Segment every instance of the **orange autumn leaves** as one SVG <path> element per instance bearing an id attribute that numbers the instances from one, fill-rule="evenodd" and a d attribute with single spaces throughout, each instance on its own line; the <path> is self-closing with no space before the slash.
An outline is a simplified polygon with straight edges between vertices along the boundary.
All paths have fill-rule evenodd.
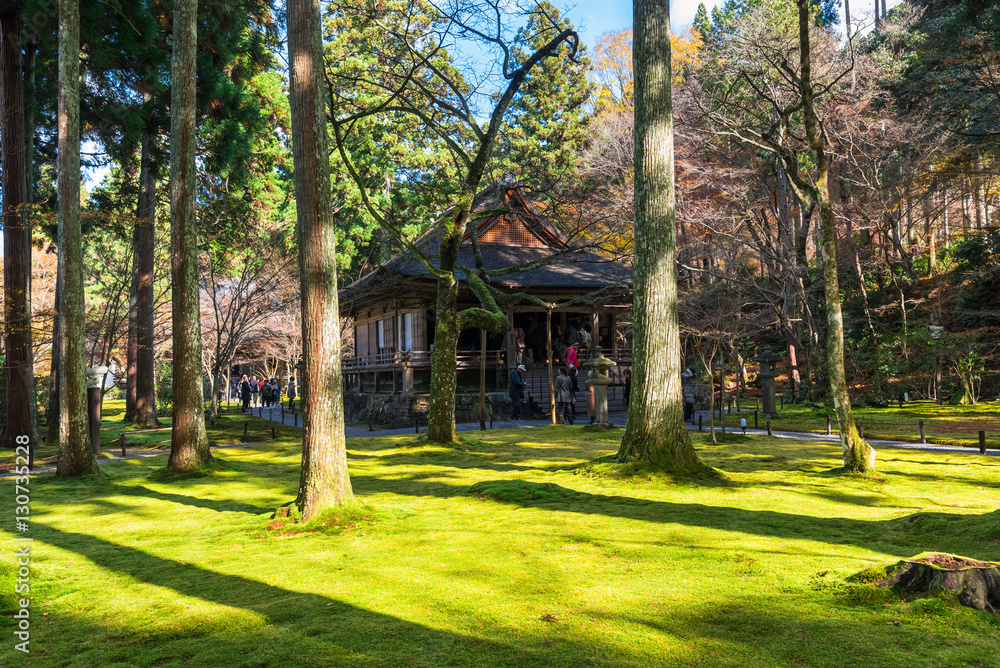
<path id="1" fill-rule="evenodd" d="M 593 64 L 593 74 L 596 85 L 596 105 L 599 110 L 620 110 L 631 108 L 633 91 L 632 64 L 632 31 L 629 29 L 620 31 L 607 33 L 600 37 L 594 49 Z M 699 51 L 703 42 L 697 30 L 692 28 L 679 35 L 671 35 L 671 56 L 673 80 L 674 86 L 682 85 L 691 69 L 699 63 Z"/>

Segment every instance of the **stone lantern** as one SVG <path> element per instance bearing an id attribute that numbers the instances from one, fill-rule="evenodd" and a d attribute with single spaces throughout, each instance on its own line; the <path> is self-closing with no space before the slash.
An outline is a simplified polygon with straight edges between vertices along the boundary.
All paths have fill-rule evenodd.
<path id="1" fill-rule="evenodd" d="M 776 401 L 775 378 L 777 374 L 774 368 L 774 364 L 782 359 L 769 353 L 765 353 L 756 359 L 760 364 L 760 369 L 757 377 L 761 380 L 762 400 L 762 412 L 764 416 L 778 416 L 776 408 Z"/>
<path id="2" fill-rule="evenodd" d="M 595 374 L 587 381 L 588 385 L 595 388 L 595 407 L 597 415 L 597 423 L 601 426 L 606 428 L 612 426 L 608 420 L 607 389 L 613 382 L 609 374 L 610 368 L 617 366 L 617 361 L 604 357 L 602 349 L 599 345 L 596 349 L 596 355 L 582 365 L 586 368 L 592 369 Z"/>

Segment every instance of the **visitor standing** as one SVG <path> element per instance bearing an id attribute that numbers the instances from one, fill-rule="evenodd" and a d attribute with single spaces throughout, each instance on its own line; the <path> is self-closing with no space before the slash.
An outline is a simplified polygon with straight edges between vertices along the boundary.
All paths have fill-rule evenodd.
<path id="1" fill-rule="evenodd" d="M 577 368 L 578 358 L 578 342 L 574 342 L 567 348 L 566 355 L 567 366 L 571 368 Z"/>
<path id="2" fill-rule="evenodd" d="M 262 407 L 269 407 L 271 402 L 271 387 L 269 382 L 263 379 L 260 387 L 261 397 L 261 403 Z"/>
<path id="3" fill-rule="evenodd" d="M 555 380 L 554 387 L 555 395 L 557 406 L 557 414 L 561 423 L 573 425 L 574 421 L 574 416 L 572 407 L 575 396 L 572 389 L 572 383 L 566 367 L 560 367 L 559 374 Z"/>
<path id="4" fill-rule="evenodd" d="M 524 378 L 524 374 L 527 368 L 522 364 L 511 372 L 509 386 L 509 396 L 511 400 L 512 406 L 511 420 L 521 420 L 521 399 L 525 385 Z"/>
<path id="5" fill-rule="evenodd" d="M 682 384 L 682 392 L 684 404 L 684 418 L 685 422 L 693 422 L 694 409 L 696 399 L 694 383 L 694 372 L 689 368 L 681 374 Z"/>
<path id="6" fill-rule="evenodd" d="M 242 411 L 245 413 L 249 412 L 252 398 L 252 394 L 251 383 L 247 376 L 243 374 L 239 387 L 241 395 L 242 405 Z"/>
<path id="7" fill-rule="evenodd" d="M 297 395 L 297 390 L 295 381 L 295 377 L 290 377 L 286 392 L 289 399 L 289 410 L 293 409 L 294 405 L 294 401 Z"/>

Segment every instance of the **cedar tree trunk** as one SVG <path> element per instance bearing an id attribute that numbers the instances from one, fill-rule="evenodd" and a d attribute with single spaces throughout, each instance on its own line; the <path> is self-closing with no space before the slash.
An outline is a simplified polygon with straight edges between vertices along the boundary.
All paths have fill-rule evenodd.
<path id="1" fill-rule="evenodd" d="M 140 428 L 153 428 L 160 425 L 156 415 L 154 372 L 154 248 L 157 170 L 153 155 L 153 131 L 147 128 L 143 135 L 142 140 L 137 222 L 134 235 L 134 252 L 136 260 L 136 309 L 135 324 L 136 342 L 135 365 L 135 391 L 133 424 Z"/>
<path id="2" fill-rule="evenodd" d="M 61 320 L 62 337 L 56 342 L 62 349 L 64 364 L 60 365 L 59 445 L 57 471 L 58 477 L 72 477 L 98 472 L 98 465 L 90 446 L 85 361 L 85 307 L 82 235 L 80 216 L 80 35 L 79 0 L 59 0 L 59 29 L 58 162 L 58 248 L 63 257 L 63 289 L 57 317 Z"/>
<path id="3" fill-rule="evenodd" d="M 58 443 L 59 435 L 60 370 L 62 355 L 62 347 L 59 343 L 62 339 L 62 318 L 56 316 L 53 320 L 53 342 L 50 355 L 50 377 L 49 392 L 46 415 L 47 427 L 46 442 L 51 443 Z M 62 303 L 64 264 L 64 256 L 61 247 L 57 249 L 57 265 L 55 295 L 54 303 L 58 306 Z"/>
<path id="4" fill-rule="evenodd" d="M 681 382 L 681 361 L 677 297 L 674 171 L 672 117 L 669 8 L 667 0 L 634 0 L 633 56 L 635 95 L 635 175 L 634 344 L 633 387 L 625 433 L 618 454 L 619 462 L 642 461 L 654 469 L 694 471 L 700 466 L 684 424 Z"/>
<path id="5" fill-rule="evenodd" d="M 37 437 L 33 430 L 30 396 L 34 393 L 33 362 L 30 341 L 30 302 L 28 283 L 31 260 L 31 246 L 27 242 L 26 219 L 25 133 L 24 92 L 20 36 L 21 30 L 21 2 L 4 2 L 0 9 L 0 141 L 3 200 L 2 211 L 4 230 L 4 303 L 6 371 L 6 422 L 2 440 L 3 446 L 13 449 L 18 436 L 27 436 L 33 443 Z"/>
<path id="6" fill-rule="evenodd" d="M 209 465 L 212 459 L 205 427 L 202 364 L 197 244 L 195 146 L 196 132 L 196 88 L 197 0 L 176 0 L 174 5 L 172 59 L 171 124 L 172 314 L 174 413 L 168 467 L 176 473 Z"/>
<path id="7" fill-rule="evenodd" d="M 305 521 L 330 507 L 344 505 L 353 499 L 346 455 L 337 281 L 336 234 L 332 204 L 323 75 L 322 22 L 319 0 L 289 0 L 287 4 L 290 75 L 290 97 L 301 288 L 302 344 L 304 371 L 301 388 L 304 432 L 301 474 L 296 503 Z"/>
<path id="8" fill-rule="evenodd" d="M 126 344 L 126 377 L 125 410 L 124 418 L 126 422 L 133 422 L 135 415 L 136 387 L 136 370 L 138 341 L 136 327 L 137 271 L 137 258 L 135 252 L 136 238 L 138 224 L 133 231 L 132 249 L 133 253 L 130 270 L 131 274 L 129 297 L 128 322 L 128 332 Z"/>

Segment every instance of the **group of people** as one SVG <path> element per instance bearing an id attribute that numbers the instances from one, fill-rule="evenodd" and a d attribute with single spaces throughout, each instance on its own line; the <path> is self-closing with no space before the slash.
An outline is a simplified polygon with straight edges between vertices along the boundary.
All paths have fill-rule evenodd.
<path id="1" fill-rule="evenodd" d="M 252 407 L 275 407 L 280 404 L 282 395 L 281 385 L 277 378 L 259 379 L 255 374 L 249 377 L 244 374 L 239 382 L 235 384 L 235 390 L 242 403 L 242 412 L 249 412 Z M 291 402 L 296 396 L 295 379 L 291 379 L 285 393 Z"/>
<path id="2" fill-rule="evenodd" d="M 577 367 L 573 366 L 562 366 L 554 383 L 554 391 L 556 403 L 556 413 L 563 423 L 572 425 L 575 421 L 577 412 L 577 395 L 580 389 L 580 384 Z M 521 405 L 525 384 L 526 367 L 522 363 L 510 373 L 509 394 L 512 406 L 511 420 L 517 421 L 522 419 L 521 414 Z M 592 387 L 587 385 L 587 413 L 591 424 L 595 423 L 596 415 L 595 400 Z M 588 378 L 594 374 L 591 370 L 588 374 Z M 631 374 L 629 373 L 627 382 L 630 382 Z"/>
<path id="3" fill-rule="evenodd" d="M 576 416 L 576 400 L 579 387 L 577 369 L 572 366 L 562 366 L 554 383 L 554 389 L 556 404 L 556 413 L 564 424 L 574 424 Z M 595 419 L 592 405 L 593 398 L 588 390 L 588 413 L 591 425 Z"/>
<path id="4" fill-rule="evenodd" d="M 527 334 L 519 325 L 514 327 L 501 345 L 502 349 L 506 350 L 514 363 L 521 364 L 528 360 L 541 364 L 547 357 L 548 338 L 544 322 L 540 322 L 532 317 Z M 569 320 L 564 333 L 556 325 L 552 334 L 553 362 L 564 363 L 568 366 L 579 368 L 578 359 L 580 353 L 590 349 L 593 336 L 591 324 L 577 320 Z"/>

